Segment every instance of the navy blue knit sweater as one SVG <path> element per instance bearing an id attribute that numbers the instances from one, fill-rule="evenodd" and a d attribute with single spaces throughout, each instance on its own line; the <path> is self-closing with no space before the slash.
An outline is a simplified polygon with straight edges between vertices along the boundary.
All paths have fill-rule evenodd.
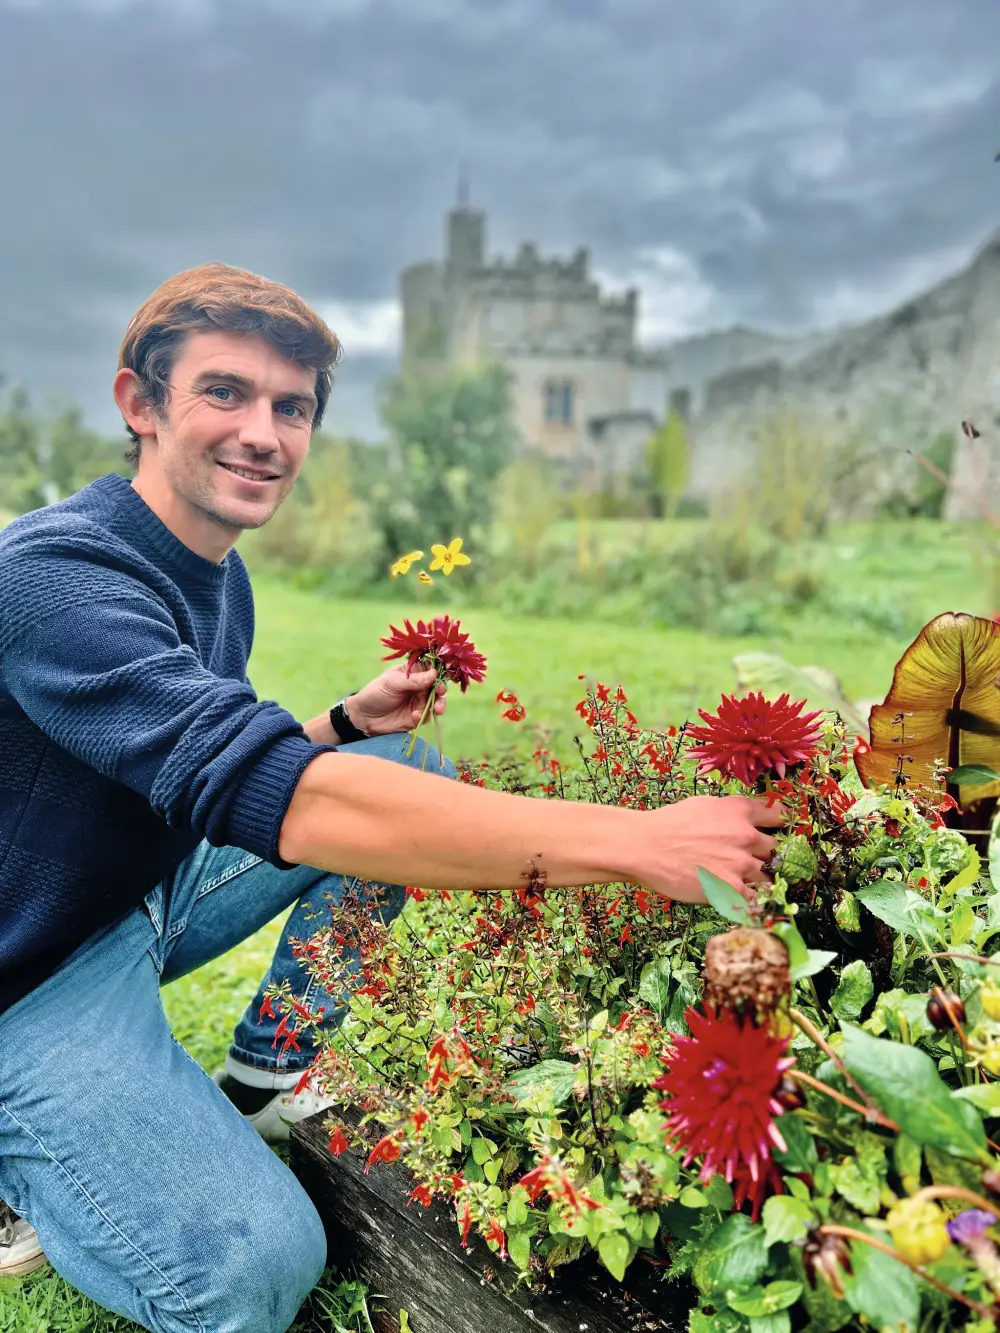
<path id="1" fill-rule="evenodd" d="M 0 531 L 0 1013 L 37 986 L 89 936 L 129 911 L 201 841 L 244 848 L 285 869 L 277 850 L 280 827 L 302 770 L 328 746 L 312 745 L 294 717 L 275 703 L 259 701 L 245 675 L 255 621 L 247 569 L 234 549 L 220 565 L 206 560 L 178 541 L 124 478 L 109 474 L 61 502 L 19 517 Z"/>

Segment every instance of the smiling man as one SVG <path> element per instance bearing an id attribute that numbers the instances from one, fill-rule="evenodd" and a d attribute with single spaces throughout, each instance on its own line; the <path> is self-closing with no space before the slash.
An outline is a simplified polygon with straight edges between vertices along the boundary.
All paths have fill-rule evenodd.
<path id="1" fill-rule="evenodd" d="M 213 263 L 169 279 L 134 315 L 124 338 L 113 392 L 131 438 L 134 481 L 110 474 L 61 502 L 18 518 L 0 533 L 0 1199 L 0 1276 L 23 1274 L 48 1258 L 59 1272 L 92 1299 L 155 1332 L 283 1333 L 320 1275 L 327 1257 L 321 1224 L 305 1193 L 267 1144 L 322 1104 L 311 1091 L 293 1092 L 313 1053 L 306 1043 L 278 1042 L 276 1022 L 260 1012 L 265 986 L 282 981 L 336 1023 L 335 1002 L 306 981 L 290 942 L 315 930 L 314 914 L 354 876 L 383 883 L 386 914 L 400 910 L 405 882 L 444 888 L 516 887 L 533 861 L 555 886 L 626 880 L 687 900 L 701 896 L 695 866 L 705 865 L 738 887 L 758 881 L 782 812 L 743 798 L 696 798 L 650 813 L 513 796 L 441 781 L 455 769 L 406 741 L 433 689 L 434 673 L 392 669 L 303 725 L 277 703 L 259 700 L 245 674 L 253 637 L 253 595 L 235 544 L 241 532 L 265 524 L 293 487 L 326 407 L 339 342 L 295 292 L 246 272 Z M 285 909 L 292 908 L 266 976 L 235 1031 L 224 1069 L 210 1079 L 171 1037 L 159 987 L 225 952 Z"/>

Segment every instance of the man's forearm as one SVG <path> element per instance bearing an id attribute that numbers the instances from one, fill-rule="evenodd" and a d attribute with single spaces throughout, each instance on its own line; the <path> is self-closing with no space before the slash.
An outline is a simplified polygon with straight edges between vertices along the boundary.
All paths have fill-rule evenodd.
<path id="1" fill-rule="evenodd" d="M 382 882 L 447 888 L 517 888 L 535 864 L 553 887 L 629 879 L 631 842 L 639 836 L 639 812 L 578 802 L 549 800 L 499 793 L 385 762 L 375 757 L 321 754 L 307 766 L 292 798 L 279 838 L 279 853 L 286 861 Z"/>

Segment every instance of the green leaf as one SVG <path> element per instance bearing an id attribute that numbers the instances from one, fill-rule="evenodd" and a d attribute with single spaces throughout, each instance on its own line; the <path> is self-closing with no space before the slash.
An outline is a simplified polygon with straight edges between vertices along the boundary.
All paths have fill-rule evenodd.
<path id="1" fill-rule="evenodd" d="M 794 1281 L 778 1280 L 740 1295 L 728 1298 L 728 1303 L 732 1309 L 749 1317 L 759 1317 L 772 1315 L 793 1305 L 802 1294 L 802 1284 Z"/>
<path id="2" fill-rule="evenodd" d="M 725 919 L 741 925 L 752 924 L 747 902 L 732 886 L 713 873 L 699 866 L 697 872 L 701 887 L 709 904 Z"/>
<path id="3" fill-rule="evenodd" d="M 863 960 L 858 959 L 850 963 L 842 970 L 839 982 L 829 1001 L 830 1007 L 840 1021 L 854 1021 L 860 1018 L 861 1013 L 874 996 L 874 984 L 869 968 Z"/>
<path id="4" fill-rule="evenodd" d="M 744 1214 L 731 1214 L 705 1241 L 694 1265 L 692 1275 L 696 1284 L 704 1294 L 710 1296 L 718 1292 L 745 1290 L 759 1281 L 767 1266 L 767 1251 L 764 1230 L 761 1225 L 752 1223 Z"/>
<path id="5" fill-rule="evenodd" d="M 1000 890 L 1000 809 L 998 809 L 992 821 L 988 849 L 988 862 L 990 882 L 995 890 Z"/>
<path id="6" fill-rule="evenodd" d="M 508 1234 L 507 1245 L 510 1259 L 519 1270 L 526 1271 L 530 1263 L 530 1238 L 528 1233 L 522 1231 Z"/>
<path id="7" fill-rule="evenodd" d="M 977 855 L 951 879 L 947 883 L 942 885 L 942 892 L 952 894 L 964 888 L 968 888 L 977 883 L 982 872 L 981 859 Z"/>
<path id="8" fill-rule="evenodd" d="M 749 1322 L 750 1326 L 750 1333 L 790 1333 L 791 1327 L 790 1316 L 785 1309 L 772 1314 L 751 1317 Z"/>
<path id="9" fill-rule="evenodd" d="M 627 1237 L 620 1232 L 614 1232 L 602 1236 L 598 1243 L 598 1253 L 601 1261 L 608 1270 L 619 1282 L 623 1279 L 630 1255 L 630 1246 Z"/>
<path id="10" fill-rule="evenodd" d="M 669 958 L 657 958 L 643 966 L 638 989 L 640 997 L 653 1008 L 657 1016 L 661 1016 L 669 1006 L 670 991 L 671 963 Z"/>
<path id="11" fill-rule="evenodd" d="M 509 1197 L 506 1210 L 506 1220 L 508 1228 L 522 1226 L 527 1223 L 529 1214 L 527 1200 L 527 1194 L 523 1187 L 515 1186 Z"/>
<path id="12" fill-rule="evenodd" d="M 951 943 L 955 946 L 961 946 L 970 940 L 979 922 L 972 906 L 967 899 L 963 898 L 956 902 L 952 913 L 951 928 Z"/>
<path id="13" fill-rule="evenodd" d="M 482 1167 L 496 1152 L 496 1146 L 488 1140 L 482 1137 L 476 1137 L 472 1143 L 472 1153 L 474 1161 Z"/>
<path id="14" fill-rule="evenodd" d="M 892 1119 L 914 1140 L 957 1156 L 971 1157 L 989 1164 L 982 1124 L 974 1108 L 955 1098 L 939 1075 L 932 1059 L 917 1048 L 873 1037 L 859 1028 L 846 1024 L 843 1028 L 844 1044 L 843 1059 L 848 1070 L 884 1113 Z"/>
<path id="15" fill-rule="evenodd" d="M 855 896 L 872 914 L 895 930 L 910 937 L 919 937 L 920 933 L 935 935 L 939 933 L 934 923 L 921 919 L 913 909 L 920 904 L 930 907 L 920 896 L 909 891 L 898 881 L 883 880 L 858 890 Z"/>
<path id="16" fill-rule="evenodd" d="M 860 1242 L 850 1242 L 853 1275 L 844 1274 L 845 1298 L 856 1314 L 864 1316 L 877 1329 L 905 1330 L 909 1333 L 917 1329 L 920 1312 L 920 1298 L 915 1278 L 909 1269 L 888 1255 Z"/>
<path id="17" fill-rule="evenodd" d="M 709 1181 L 705 1191 L 707 1200 L 710 1205 L 720 1211 L 727 1212 L 733 1207 L 734 1199 L 734 1194 L 731 1186 L 722 1175 L 715 1175 Z"/>
<path id="18" fill-rule="evenodd" d="M 805 1122 L 795 1113 L 785 1113 L 776 1125 L 787 1147 L 784 1151 L 773 1149 L 774 1160 L 788 1173 L 811 1173 L 818 1162 L 815 1142 Z"/>
<path id="19" fill-rule="evenodd" d="M 989 783 L 1000 782 L 1000 773 L 987 766 L 979 764 L 968 764 L 957 766 L 951 770 L 947 776 L 948 784 L 977 786 Z"/>
<path id="20" fill-rule="evenodd" d="M 779 1242 L 789 1243 L 802 1239 L 816 1222 L 815 1213 L 808 1202 L 785 1195 L 775 1195 L 765 1201 L 762 1214 L 766 1243 L 768 1247 Z"/>
<path id="21" fill-rule="evenodd" d="M 1000 1116 L 1000 1082 L 994 1082 L 987 1084 L 970 1085 L 954 1090 L 952 1095 L 957 1098 L 970 1103 L 985 1114 L 991 1116 Z"/>
<path id="22" fill-rule="evenodd" d="M 709 1199 L 704 1191 L 694 1186 L 688 1186 L 678 1195 L 678 1202 L 684 1207 L 696 1209 L 706 1208 L 709 1204 Z"/>
<path id="23" fill-rule="evenodd" d="M 562 1060 L 548 1059 L 526 1069 L 519 1071 L 508 1080 L 505 1089 L 522 1106 L 529 1104 L 536 1108 L 542 1105 L 556 1107 L 564 1103 L 570 1097 L 575 1080 L 578 1066 Z"/>
<path id="24" fill-rule="evenodd" d="M 887 1177 L 886 1141 L 871 1132 L 860 1131 L 855 1144 L 855 1152 L 840 1163 L 830 1166 L 831 1180 L 838 1193 L 863 1214 L 877 1214 L 880 1208 L 881 1192 Z"/>
<path id="25" fill-rule="evenodd" d="M 837 958 L 838 954 L 834 951 L 820 950 L 809 949 L 804 963 L 791 970 L 792 981 L 816 975 Z"/>

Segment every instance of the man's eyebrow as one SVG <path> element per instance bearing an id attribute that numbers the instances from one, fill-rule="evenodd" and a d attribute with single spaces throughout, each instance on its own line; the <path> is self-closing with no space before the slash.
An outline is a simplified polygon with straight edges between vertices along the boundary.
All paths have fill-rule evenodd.
<path id="1" fill-rule="evenodd" d="M 228 384 L 247 391 L 254 389 L 253 381 L 235 371 L 209 369 L 200 373 L 196 378 L 193 385 L 194 389 L 200 390 L 212 384 Z M 310 407 L 314 412 L 318 404 L 317 396 L 310 392 L 294 390 L 279 395 L 279 401 L 293 402 Z"/>

